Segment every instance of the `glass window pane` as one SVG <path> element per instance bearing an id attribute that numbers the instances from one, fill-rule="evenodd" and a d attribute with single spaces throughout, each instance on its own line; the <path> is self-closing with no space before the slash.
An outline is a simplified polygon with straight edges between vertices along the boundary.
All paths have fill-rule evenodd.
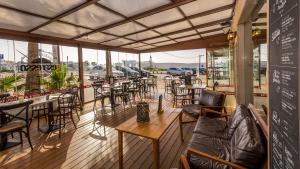
<path id="1" fill-rule="evenodd" d="M 105 51 L 101 50 L 98 50 L 83 48 L 83 70 L 84 82 L 83 80 L 84 88 L 84 98 L 85 102 L 89 102 L 94 100 L 94 91 L 91 85 L 92 83 L 98 79 L 107 77 L 106 76 L 106 55 Z"/>

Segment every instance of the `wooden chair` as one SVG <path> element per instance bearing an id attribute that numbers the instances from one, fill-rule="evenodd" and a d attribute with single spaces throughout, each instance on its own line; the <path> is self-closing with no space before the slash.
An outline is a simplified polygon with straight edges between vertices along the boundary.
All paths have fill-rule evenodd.
<path id="1" fill-rule="evenodd" d="M 149 90 L 151 93 L 151 88 L 153 92 L 154 94 L 155 92 L 155 88 L 157 93 L 158 92 L 157 85 L 157 76 L 149 76 L 147 83 L 148 92 Z"/>
<path id="2" fill-rule="evenodd" d="M 193 101 L 196 101 L 199 103 L 195 104 L 189 104 L 183 105 L 182 113 L 194 119 L 190 121 L 182 122 L 182 124 L 186 123 L 195 122 L 199 117 L 200 116 L 205 116 L 213 118 L 222 118 L 224 117 L 227 121 L 227 113 L 226 109 L 224 105 L 226 97 L 225 93 L 206 90 L 202 90 L 201 94 L 198 96 L 200 97 Z M 191 102 L 192 98 L 183 98 L 183 103 L 188 102 L 186 101 Z"/>
<path id="3" fill-rule="evenodd" d="M 172 93 L 171 91 L 172 87 L 172 83 L 171 85 L 172 80 L 170 78 L 172 77 L 168 76 L 165 76 L 164 79 L 164 89 L 165 87 L 164 95 L 164 97 L 167 92 L 167 94 Z"/>
<path id="4" fill-rule="evenodd" d="M 23 102 L 10 103 L 4 104 L 0 106 L 0 133 L 2 138 L 0 139 L 6 139 L 7 141 L 7 134 L 11 134 L 17 131 L 20 135 L 21 144 L 23 144 L 22 134 L 23 132 L 28 139 L 28 141 L 31 148 L 32 149 L 33 149 L 32 144 L 30 139 L 29 122 L 29 114 L 28 116 L 29 105 L 33 103 L 33 101 L 32 100 L 28 100 Z M 25 118 L 24 116 L 23 118 L 24 114 L 25 112 Z M 25 131 L 22 129 L 26 129 Z"/>
<path id="5" fill-rule="evenodd" d="M 180 101 L 182 102 L 189 96 L 188 91 L 186 88 L 180 88 L 178 87 L 179 83 L 178 85 L 175 80 L 172 80 L 171 85 L 172 83 L 172 87 L 171 89 L 173 97 L 173 107 L 177 107 L 178 100 L 182 100 Z"/>

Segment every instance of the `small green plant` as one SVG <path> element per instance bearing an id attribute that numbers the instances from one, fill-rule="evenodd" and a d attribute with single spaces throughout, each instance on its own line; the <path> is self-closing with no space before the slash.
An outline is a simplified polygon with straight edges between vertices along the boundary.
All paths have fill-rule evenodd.
<path id="1" fill-rule="evenodd" d="M 65 85 L 67 72 L 68 72 L 67 67 L 61 64 L 62 65 L 58 65 L 56 69 L 52 71 L 50 77 L 49 88 L 52 90 L 58 90 L 63 89 L 61 88 Z"/>
<path id="2" fill-rule="evenodd" d="M 24 83 L 23 85 L 19 84 L 16 87 L 15 84 L 16 83 L 22 79 L 24 77 L 20 75 L 14 76 L 16 75 L 11 75 L 13 76 L 8 76 L 1 79 L 0 80 L 0 92 L 7 92 L 15 88 L 15 89 L 19 90 L 23 88 L 24 87 Z"/>

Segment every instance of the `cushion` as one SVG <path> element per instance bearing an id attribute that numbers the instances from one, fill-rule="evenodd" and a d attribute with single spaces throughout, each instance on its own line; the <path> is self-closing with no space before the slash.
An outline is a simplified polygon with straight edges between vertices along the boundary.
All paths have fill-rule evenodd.
<path id="1" fill-rule="evenodd" d="M 195 118 L 198 118 L 200 116 L 201 106 L 202 105 L 194 104 L 190 104 L 188 105 L 184 105 L 182 111 L 182 112 L 187 114 Z"/>
<path id="2" fill-rule="evenodd" d="M 12 131 L 23 128 L 24 127 L 26 127 L 26 122 L 24 121 L 18 120 L 14 120 L 16 121 L 12 121 L 8 123 L 3 125 L 2 127 L 1 125 L 0 132 L 0 133 L 4 133 Z"/>
<path id="3" fill-rule="evenodd" d="M 251 169 L 258 168 L 260 168 L 262 162 L 266 156 L 267 149 L 266 148 L 264 138 L 260 130 L 253 118 L 247 117 L 240 122 L 240 123 L 236 129 L 232 137 L 230 142 L 231 148 L 230 157 L 231 155 L 231 162 L 244 166 Z"/>
<path id="4" fill-rule="evenodd" d="M 229 130 L 228 131 L 228 135 L 231 137 L 233 134 L 236 128 L 237 128 L 241 121 L 247 117 L 250 117 L 251 116 L 249 111 L 247 107 L 244 105 L 238 105 L 235 112 L 232 116 L 233 117 L 229 120 L 229 124 L 228 126 Z"/>
<path id="5" fill-rule="evenodd" d="M 202 152 L 215 156 L 228 161 L 230 160 L 229 141 L 225 141 L 221 139 L 211 137 L 196 133 L 194 133 L 190 142 L 189 147 Z M 191 168 L 212 169 L 212 168 L 217 169 L 223 169 L 228 167 L 226 166 L 225 166 L 215 161 L 212 161 L 206 158 L 199 157 L 194 155 L 191 155 L 189 162 Z"/>
<path id="6" fill-rule="evenodd" d="M 223 139 L 230 139 L 230 137 L 228 135 L 228 131 L 227 122 L 224 120 L 219 119 L 215 118 L 200 117 L 198 120 L 194 130 L 194 133 L 199 133 L 207 136 L 220 138 Z"/>

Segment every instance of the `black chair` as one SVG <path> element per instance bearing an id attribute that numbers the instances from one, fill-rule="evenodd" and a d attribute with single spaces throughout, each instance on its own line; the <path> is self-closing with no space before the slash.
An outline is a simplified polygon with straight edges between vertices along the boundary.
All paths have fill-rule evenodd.
<path id="1" fill-rule="evenodd" d="M 0 126 L 1 144 L 5 144 L 0 146 L 3 147 L 7 142 L 7 134 L 11 134 L 17 131 L 20 135 L 20 144 L 23 144 L 22 134 L 23 132 L 28 139 L 28 141 L 31 148 L 32 149 L 33 149 L 30 138 L 28 110 L 29 110 L 29 105 L 33 103 L 33 101 L 31 100 L 27 100 L 23 102 L 15 102 L 4 104 L 0 106 Z M 25 127 L 26 131 L 23 130 Z M 24 118 L 24 114 L 25 112 L 25 116 Z"/>
<path id="2" fill-rule="evenodd" d="M 156 89 L 156 92 L 158 92 L 157 85 L 157 76 L 149 76 L 147 83 L 148 91 L 151 92 L 151 88 L 154 94 Z"/>
<path id="3" fill-rule="evenodd" d="M 75 98 L 74 94 L 68 93 L 62 93 L 58 98 L 58 110 L 52 114 L 54 115 L 52 116 L 56 117 L 56 123 L 58 123 L 59 127 L 59 138 L 61 135 L 61 131 L 64 126 L 71 121 L 66 121 L 66 117 L 67 119 L 68 115 L 75 128 L 76 129 L 77 129 L 76 125 L 74 121 L 73 115 L 74 99 Z"/>
<path id="4" fill-rule="evenodd" d="M 70 89 L 69 89 L 68 93 L 72 94 L 74 95 L 74 99 L 73 110 L 75 110 L 76 114 L 78 119 L 80 119 L 79 113 L 78 110 L 81 111 L 82 109 L 82 103 L 79 95 L 79 91 L 78 87 L 74 87 Z"/>
<path id="5" fill-rule="evenodd" d="M 128 101 L 132 107 L 132 105 L 130 99 L 130 83 L 129 81 L 127 82 L 123 82 L 122 84 L 122 88 L 120 92 L 115 93 L 115 98 L 121 98 L 122 103 L 125 110 L 125 106 L 127 105 Z"/>
<path id="6" fill-rule="evenodd" d="M 103 109 L 104 105 L 105 98 L 110 98 L 110 92 L 105 90 L 104 91 L 104 87 L 103 89 L 104 82 L 95 82 L 97 83 L 93 83 L 92 86 L 94 90 L 94 104 L 93 109 L 95 112 L 97 101 L 99 101 L 100 99 L 101 103 L 101 105 Z"/>
<path id="7" fill-rule="evenodd" d="M 39 131 L 40 121 L 41 116 L 40 112 L 42 112 L 44 117 L 47 123 L 47 117 L 48 107 L 46 103 L 42 103 L 44 104 L 39 104 L 31 107 L 31 112 L 32 110 L 31 117 L 29 125 L 31 125 L 31 123 L 35 116 L 36 113 L 37 115 L 38 123 L 37 128 Z M 29 91 L 26 91 L 24 97 L 26 99 L 37 97 L 45 95 L 47 93 L 43 90 L 41 89 L 33 89 Z"/>
<path id="8" fill-rule="evenodd" d="M 142 96 L 141 86 L 140 84 L 141 82 L 139 78 L 135 78 L 131 80 L 131 83 L 129 89 L 129 93 L 131 94 L 133 102 L 134 101 L 136 100 L 137 93 L 139 96 L 141 100 Z"/>

